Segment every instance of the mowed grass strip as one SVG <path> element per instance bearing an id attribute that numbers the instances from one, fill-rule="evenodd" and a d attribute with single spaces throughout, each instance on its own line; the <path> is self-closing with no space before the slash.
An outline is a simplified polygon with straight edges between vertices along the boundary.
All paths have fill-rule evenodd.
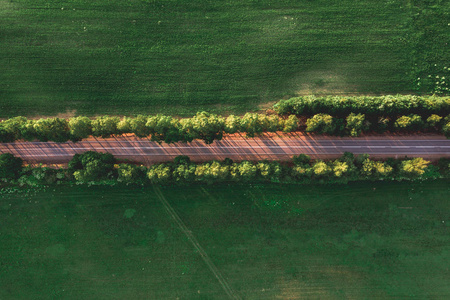
<path id="1" fill-rule="evenodd" d="M 229 1 L 183 0 L 128 1 L 76 0 L 69 1 L 19 0 L 14 1 L 0 0 L 0 118 L 21 115 L 53 115 L 70 111 L 84 115 L 107 114 L 163 113 L 187 116 L 201 110 L 222 113 L 238 113 L 258 109 L 256 105 L 288 95 L 309 94 L 392 93 L 409 91 L 411 79 L 406 75 L 411 69 L 411 48 L 408 41 L 411 18 L 410 9 L 398 1 L 298 1 L 294 0 L 274 1 L 233 0 Z"/>
<path id="2" fill-rule="evenodd" d="M 228 185 L 162 188 L 161 192 L 205 251 L 235 293 L 244 299 L 354 298 L 358 299 L 370 297 L 385 299 L 416 298 L 448 299 L 450 295 L 447 279 L 447 262 L 450 258 L 448 227 L 450 221 L 448 197 L 450 193 L 448 181 L 401 183 L 380 182 L 330 186 L 258 185 Z M 110 187 L 72 187 L 19 195 L 3 194 L 0 200 L 0 298 L 9 299 L 61 298 L 130 299 L 142 298 L 161 299 L 227 299 L 225 292 L 193 246 L 161 205 L 152 188 Z"/>

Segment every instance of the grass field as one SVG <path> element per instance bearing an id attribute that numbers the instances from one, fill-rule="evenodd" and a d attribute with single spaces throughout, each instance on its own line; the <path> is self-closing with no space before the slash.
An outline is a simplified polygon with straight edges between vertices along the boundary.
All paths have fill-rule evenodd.
<path id="1" fill-rule="evenodd" d="M 423 44 L 417 52 L 410 38 L 426 25 L 427 36 L 437 21 L 427 22 L 419 29 L 410 24 L 417 11 L 411 9 L 411 1 L 347 0 L 334 1 L 262 0 L 237 0 L 221 1 L 199 0 L 137 0 L 131 1 L 77 0 L 59 1 L 37 0 L 0 0 L 0 118 L 21 115 L 51 115 L 67 112 L 89 115 L 102 114 L 166 113 L 186 116 L 202 109 L 222 113 L 255 110 L 257 105 L 289 95 L 308 94 L 395 93 L 410 92 L 412 85 L 411 70 L 414 62 L 421 62 L 415 55 L 428 56 L 436 50 L 442 37 L 434 37 L 430 54 Z M 450 5 L 442 1 L 432 1 L 436 10 L 448 11 Z"/>
<path id="2" fill-rule="evenodd" d="M 163 197 L 170 203 L 234 292 L 244 299 L 364 299 L 369 298 L 390 299 L 448 299 L 450 295 L 448 281 L 450 253 L 449 181 L 437 181 L 426 183 L 358 183 L 342 186 L 281 186 L 277 185 L 207 186 L 162 189 Z M 2 195 L 0 202 L 0 299 L 46 299 L 51 298 L 82 299 L 227 299 L 224 290 L 178 225 L 171 218 L 152 189 L 109 187 L 73 187 L 20 195 Z"/>

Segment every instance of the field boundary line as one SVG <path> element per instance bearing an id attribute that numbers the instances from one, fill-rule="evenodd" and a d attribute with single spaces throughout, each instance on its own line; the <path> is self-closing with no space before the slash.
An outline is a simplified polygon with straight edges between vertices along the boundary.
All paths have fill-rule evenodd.
<path id="1" fill-rule="evenodd" d="M 159 187 L 153 185 L 154 190 L 158 198 L 165 208 L 171 217 L 172 217 L 183 232 L 191 242 L 211 271 L 217 279 L 224 290 L 228 296 L 232 299 L 242 299 L 231 289 L 226 280 L 207 254 L 192 233 L 183 222 L 167 200 L 164 196 Z"/>

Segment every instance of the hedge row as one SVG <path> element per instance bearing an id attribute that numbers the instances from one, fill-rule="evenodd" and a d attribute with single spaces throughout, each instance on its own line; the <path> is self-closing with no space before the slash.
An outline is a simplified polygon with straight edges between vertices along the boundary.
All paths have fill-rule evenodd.
<path id="1" fill-rule="evenodd" d="M 53 169 L 44 167 L 36 168 L 23 168 L 21 159 L 9 154 L 0 154 L 0 177 L 2 181 L 34 186 L 68 182 L 77 183 L 121 182 L 128 184 L 186 184 L 196 182 L 204 183 L 233 182 L 268 182 L 291 183 L 344 183 L 357 180 L 408 180 L 444 178 L 450 177 L 450 159 L 441 159 L 437 165 L 432 165 L 427 161 L 421 158 L 389 159 L 385 161 L 371 160 L 368 155 L 355 156 L 350 153 L 346 153 L 338 159 L 326 161 L 318 160 L 312 160 L 306 155 L 294 156 L 292 162 L 284 163 L 268 161 L 249 162 L 251 161 L 234 162 L 230 159 L 196 164 L 191 162 L 188 156 L 179 156 L 172 162 L 153 165 L 149 168 L 132 164 L 117 164 L 115 158 L 109 153 L 87 152 L 83 154 L 76 154 L 70 162 L 67 169 Z"/>
<path id="2" fill-rule="evenodd" d="M 450 113 L 450 97 L 404 95 L 388 96 L 356 96 L 352 97 L 334 96 L 319 97 L 313 96 L 308 96 L 296 97 L 285 100 L 281 100 L 272 107 L 279 115 L 288 115 L 292 114 L 306 116 L 310 116 L 321 113 L 342 117 L 349 115 L 351 113 L 360 113 L 369 116 L 385 116 L 394 117 L 400 115 L 418 114 L 422 116 L 434 114 L 446 115 Z"/>
<path id="3" fill-rule="evenodd" d="M 241 117 L 232 115 L 225 118 L 217 115 L 199 111 L 193 118 L 178 119 L 165 115 L 149 116 L 140 115 L 134 118 L 124 117 L 124 118 L 104 116 L 92 120 L 82 116 L 69 119 L 52 118 L 35 120 L 29 120 L 24 117 L 16 117 L 0 122 L 0 142 L 11 142 L 21 139 L 31 141 L 36 140 L 43 141 L 66 142 L 70 140 L 75 142 L 91 136 L 100 137 L 106 137 L 128 133 L 133 133 L 140 137 L 146 137 L 150 136 L 153 141 L 170 143 L 175 142 L 189 142 L 195 139 L 201 139 L 208 143 L 221 139 L 224 133 L 232 134 L 238 132 L 245 133 L 248 137 L 252 137 L 263 132 L 274 132 L 278 131 L 291 132 L 302 130 L 313 133 L 358 136 L 361 132 L 374 131 L 379 132 L 394 131 L 413 132 L 421 130 L 440 132 L 450 136 L 450 116 L 445 117 L 435 114 L 424 117 L 414 114 L 407 115 L 394 118 L 381 116 L 368 118 L 363 114 L 350 113 L 346 118 L 337 118 L 327 114 L 316 114 L 308 119 L 303 124 L 294 114 L 285 118 L 274 115 L 248 113 Z"/>

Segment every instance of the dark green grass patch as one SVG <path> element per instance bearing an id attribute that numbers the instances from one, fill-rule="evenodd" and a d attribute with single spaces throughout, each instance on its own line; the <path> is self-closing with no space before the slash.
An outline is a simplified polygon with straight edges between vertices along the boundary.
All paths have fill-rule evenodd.
<path id="1" fill-rule="evenodd" d="M 450 294 L 447 282 L 447 263 L 450 257 L 448 223 L 450 225 L 448 180 L 422 183 L 356 183 L 345 186 L 294 186 L 273 184 L 169 188 L 162 189 L 162 193 L 195 237 L 226 280 L 232 290 L 244 299 L 307 298 L 417 298 L 448 298 Z M 152 189 L 108 187 L 74 187 L 24 194 L 3 195 L 0 201 L 0 298 L 11 299 L 61 298 L 130 299 L 144 298 L 153 299 L 227 299 L 226 294 L 191 243 L 167 213 Z"/>
<path id="2" fill-rule="evenodd" d="M 167 114 L 190 115 L 201 109 L 221 113 L 231 112 L 238 113 L 256 109 L 257 104 L 275 100 L 287 95 L 308 94 L 388 93 L 407 92 L 411 90 L 411 72 L 413 49 L 409 37 L 412 30 L 412 9 L 401 1 L 296 1 L 292 0 L 274 1 L 235 0 L 231 1 L 170 0 L 148 1 L 86 1 L 0 0 L 0 117 L 23 115 L 54 114 L 74 110 L 84 115 L 151 113 L 163 112 Z"/>

